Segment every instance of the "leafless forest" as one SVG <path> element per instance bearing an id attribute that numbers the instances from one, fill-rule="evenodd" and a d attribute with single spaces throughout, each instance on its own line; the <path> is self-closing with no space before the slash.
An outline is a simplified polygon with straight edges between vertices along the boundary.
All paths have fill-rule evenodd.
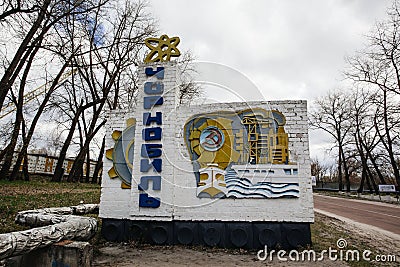
<path id="1" fill-rule="evenodd" d="M 137 78 L 135 71 L 144 58 L 144 38 L 160 35 L 156 20 L 149 12 L 147 3 L 143 1 L 115 0 L 5 0 L 0 3 L 0 150 L 0 179 L 29 179 L 27 154 L 31 152 L 46 153 L 59 158 L 52 180 L 60 181 L 64 172 L 63 163 L 68 155 L 75 158 L 68 176 L 68 181 L 80 181 L 85 177 L 83 165 L 91 160 L 96 160 L 95 174 L 101 170 L 104 151 L 104 128 L 109 110 L 134 108 Z M 357 183 L 360 193 L 364 188 L 378 193 L 378 184 L 400 184 L 399 164 L 400 102 L 400 13 L 398 1 L 394 1 L 392 8 L 388 9 L 386 20 L 377 23 L 374 29 L 365 38 L 365 47 L 347 58 L 347 65 L 343 72 L 346 82 L 343 88 L 330 88 L 329 93 L 313 101 L 309 115 L 310 129 L 321 129 L 329 134 L 332 140 L 331 148 L 335 158 L 335 164 L 329 165 L 317 159 L 312 160 L 312 173 L 320 180 L 338 181 L 340 190 L 350 190 L 350 183 Z M 190 82 L 190 74 L 193 57 L 188 51 L 179 59 L 183 74 L 180 97 L 182 102 L 199 94 L 199 88 Z M 97 176 L 92 180 L 97 183 Z"/>

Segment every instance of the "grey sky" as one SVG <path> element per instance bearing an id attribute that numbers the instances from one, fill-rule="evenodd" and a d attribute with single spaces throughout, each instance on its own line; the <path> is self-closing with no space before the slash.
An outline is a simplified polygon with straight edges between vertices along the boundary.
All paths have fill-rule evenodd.
<path id="1" fill-rule="evenodd" d="M 228 1 L 208 0 L 198 1 L 176 0 L 150 0 L 151 10 L 158 20 L 162 33 L 181 38 L 180 50 L 192 50 L 198 60 L 218 63 L 226 65 L 243 73 L 257 86 L 267 100 L 290 99 L 305 99 L 311 102 L 316 97 L 323 95 L 329 90 L 341 87 L 341 73 L 345 65 L 344 57 L 361 49 L 366 42 L 365 35 L 371 31 L 375 23 L 385 18 L 386 9 L 392 4 L 392 0 L 304 0 L 300 1 L 278 0 L 238 0 Z M 318 134 L 310 133 L 312 155 L 321 154 L 323 143 L 329 139 Z"/>

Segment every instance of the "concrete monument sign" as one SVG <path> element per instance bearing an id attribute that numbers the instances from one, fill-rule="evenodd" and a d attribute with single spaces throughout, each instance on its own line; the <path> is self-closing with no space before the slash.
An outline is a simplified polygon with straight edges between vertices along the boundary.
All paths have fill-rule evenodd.
<path id="1" fill-rule="evenodd" d="M 169 61 L 170 57 L 180 55 L 176 47 L 180 38 L 163 35 L 160 39 L 148 40 L 159 45 L 147 45 L 152 49 L 144 64 L 138 67 L 140 83 L 135 110 L 120 110 L 110 113 L 107 127 L 107 151 L 104 167 L 100 208 L 100 216 L 103 220 L 102 233 L 106 239 L 118 241 L 134 239 L 155 244 L 196 244 L 212 246 L 258 248 L 269 246 L 294 247 L 310 244 L 310 223 L 314 221 L 309 151 L 306 101 L 264 101 L 194 105 L 178 105 L 177 63 Z"/>

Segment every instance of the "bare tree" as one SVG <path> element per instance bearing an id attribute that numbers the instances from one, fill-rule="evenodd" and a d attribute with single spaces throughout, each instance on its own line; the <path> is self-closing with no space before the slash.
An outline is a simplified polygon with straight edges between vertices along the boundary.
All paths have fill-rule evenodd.
<path id="1" fill-rule="evenodd" d="M 0 22 L 3 21 L 3 22 L 10 17 L 18 14 L 25 13 L 25 14 L 37 12 L 40 7 L 38 1 L 16 0 L 5 0 L 4 2 L 0 3 Z"/>
<path id="2" fill-rule="evenodd" d="M 44 0 L 41 4 L 36 15 L 32 19 L 32 24 L 28 32 L 27 32 L 9 65 L 7 67 L 4 72 L 4 74 L 0 81 L 0 108 L 2 107 L 5 99 L 7 95 L 13 84 L 17 78 L 25 62 L 29 56 L 32 52 L 34 47 L 40 42 L 45 32 L 50 28 L 42 27 L 42 23 L 46 20 L 46 14 L 52 0 Z M 2 15 L 3 19 L 11 15 L 7 15 L 7 13 L 13 13 L 13 10 L 15 10 L 12 5 L 5 6 L 3 14 Z M 34 38 L 36 33 L 41 30 L 40 38 Z"/>
<path id="3" fill-rule="evenodd" d="M 400 91 L 400 21 L 399 2 L 396 0 L 388 11 L 388 16 L 387 20 L 377 24 L 374 31 L 367 37 L 368 41 L 368 45 L 364 50 L 359 52 L 354 56 L 348 58 L 348 68 L 345 72 L 346 77 L 351 80 L 356 84 L 366 87 L 375 92 L 376 115 L 373 122 L 381 144 L 385 149 L 397 184 L 400 185 L 400 180 L 399 167 L 397 162 L 399 157 L 398 146 L 399 138 L 398 134 L 399 124 L 399 119 L 398 108 Z"/>
<path id="4" fill-rule="evenodd" d="M 197 71 L 196 70 L 193 64 L 194 58 L 192 52 L 188 51 L 182 54 L 182 58 L 178 60 L 178 64 L 179 72 L 178 78 L 179 94 L 178 93 L 179 104 L 186 104 L 191 102 L 194 98 L 199 97 L 201 93 L 201 89 L 200 85 L 195 83 L 193 80 L 193 78 Z"/>
<path id="5" fill-rule="evenodd" d="M 20 87 L 18 93 L 18 98 L 16 98 L 12 91 L 12 99 L 16 106 L 16 118 L 14 123 L 14 127 L 9 144 L 4 150 L 3 156 L 4 155 L 3 165 L 0 171 L 0 177 L 7 177 L 12 164 L 12 160 L 14 155 L 14 151 L 17 144 L 19 133 L 21 126 L 22 121 L 23 123 L 23 106 L 25 87 L 29 72 L 31 67 L 34 60 L 35 55 L 39 49 L 39 46 L 37 46 L 34 53 L 31 53 L 29 58 L 21 80 Z M 11 175 L 8 179 L 12 180 L 15 178 Z"/>
<path id="6" fill-rule="evenodd" d="M 358 190 L 361 194 L 364 188 L 364 183 L 366 182 L 369 189 L 372 190 L 371 184 L 375 192 L 379 194 L 378 188 L 375 182 L 375 175 L 372 173 L 369 162 L 372 162 L 373 167 L 376 167 L 376 159 L 372 155 L 374 149 L 378 143 L 377 136 L 374 125 L 372 122 L 374 115 L 373 111 L 375 107 L 373 97 L 369 91 L 361 89 L 355 88 L 349 99 L 349 103 L 351 107 L 351 127 L 350 132 L 354 139 L 354 143 L 355 149 L 354 153 L 354 158 L 359 160 L 361 169 L 361 178 Z M 376 168 L 379 178 L 381 179 L 381 183 L 385 183 L 385 182 L 378 167 Z"/>
<path id="7" fill-rule="evenodd" d="M 67 60 L 59 71 L 58 74 L 49 89 L 45 94 L 44 98 L 39 106 L 37 111 L 31 123 L 28 131 L 26 135 L 23 135 L 23 145 L 18 154 L 18 156 L 12 172 L 10 177 L 16 177 L 17 175 L 23 159 L 27 158 L 28 148 L 29 145 L 39 120 L 42 115 L 45 108 L 53 92 L 57 89 L 59 81 L 63 73 L 69 62 L 69 60 Z M 28 177 L 28 173 L 25 173 L 25 177 Z"/>
<path id="8" fill-rule="evenodd" d="M 315 110 L 309 113 L 310 119 L 310 125 L 314 128 L 321 129 L 328 133 L 334 140 L 338 151 L 338 171 L 339 191 L 343 190 L 343 170 L 346 183 L 346 190 L 350 192 L 350 180 L 348 168 L 346 161 L 345 148 L 347 142 L 349 129 L 349 125 L 350 111 L 348 102 L 348 98 L 344 93 L 337 91 L 333 92 L 329 92 L 326 96 L 315 101 Z"/>
<path id="9" fill-rule="evenodd" d="M 106 121 L 106 112 L 118 108 L 131 108 L 137 87 L 137 67 L 143 58 L 144 39 L 157 33 L 155 22 L 148 12 L 146 1 L 110 0 L 80 1 L 67 2 L 60 0 L 8 0 L 0 5 L 0 24 L 13 28 L 19 38 L 18 47 L 15 54 L 5 56 L 4 73 L 0 81 L 0 108 L 8 96 L 16 107 L 14 126 L 7 148 L 0 152 L 0 157 L 5 159 L 1 172 L 4 176 L 9 171 L 16 146 L 20 149 L 11 177 L 16 177 L 23 161 L 23 173 L 28 180 L 27 157 L 28 149 L 35 138 L 36 131 L 42 117 L 57 116 L 58 120 L 62 120 L 68 132 L 60 151 L 60 155 L 53 180 L 60 181 L 63 173 L 63 165 L 67 152 L 76 148 L 73 144 L 78 144 L 77 155 L 69 175 L 69 181 L 81 180 L 84 161 L 90 162 L 91 150 L 94 146 L 93 141 Z M 180 103 L 187 102 L 199 94 L 199 89 L 192 81 L 189 74 L 195 72 L 191 64 L 193 58 L 191 53 L 185 53 L 178 63 L 182 73 L 180 81 Z M 48 83 L 47 90 L 28 105 L 25 99 L 25 92 L 32 91 L 29 78 L 33 81 L 32 66 L 44 60 L 45 77 L 39 77 Z M 59 84 L 61 75 L 68 71 L 72 72 L 67 81 Z M 29 25 L 28 31 L 18 26 Z M 100 162 L 96 167 L 97 174 L 101 166 Z M 105 147 L 101 146 L 100 156 Z"/>
<path id="10" fill-rule="evenodd" d="M 11 161 L 14 155 L 14 151 L 21 128 L 19 124 L 23 123 L 22 134 L 22 139 L 23 143 L 10 179 L 14 179 L 19 170 L 22 160 L 27 158 L 27 150 L 38 122 L 43 113 L 52 93 L 58 88 L 58 81 L 71 60 L 69 55 L 59 50 L 64 46 L 56 46 L 55 32 L 59 29 L 62 22 L 70 16 L 81 16 L 91 11 L 96 7 L 104 5 L 104 1 L 95 1 L 93 6 L 91 1 L 84 2 L 68 3 L 61 1 L 52 1 L 45 0 L 39 1 L 24 2 L 18 1 L 9 1 L 7 5 L 4 5 L 3 19 L 0 23 L 13 27 L 18 34 L 17 36 L 22 36 L 22 40 L 16 52 L 6 67 L 0 82 L 0 107 L 1 107 L 7 94 L 10 94 L 12 100 L 15 104 L 16 118 L 14 125 L 14 130 L 9 144 L 3 152 L 4 156 L 4 163 L 0 173 L 2 177 L 7 177 L 11 165 Z M 47 62 L 46 69 L 52 69 L 51 72 L 55 73 L 55 77 L 44 94 L 43 101 L 39 103 L 29 128 L 23 117 L 23 109 L 27 107 L 24 102 L 29 80 L 34 62 L 43 60 Z M 18 28 L 17 25 L 30 25 L 29 32 L 24 32 L 23 27 Z M 50 58 L 45 60 L 39 56 L 39 50 Z M 18 101 L 15 100 L 13 89 L 18 92 Z M 48 75 L 45 68 L 46 77 L 41 77 L 45 80 L 53 74 Z M 60 55 L 60 60 L 54 60 L 54 55 Z M 22 169 L 27 172 L 27 167 Z M 24 177 L 28 177 L 26 172 Z"/>
<path id="11" fill-rule="evenodd" d="M 317 182 L 323 182 L 323 179 L 326 174 L 328 170 L 328 167 L 321 162 L 318 158 L 314 158 L 312 159 L 311 160 L 311 175 L 312 175 L 316 177 Z"/>
<path id="12" fill-rule="evenodd" d="M 141 59 L 144 39 L 155 33 L 155 22 L 147 12 L 146 3 L 141 1 L 134 3 L 130 1 L 124 1 L 122 6 L 111 3 L 104 9 L 100 8 L 96 10 L 95 14 L 84 29 L 89 29 L 84 32 L 80 55 L 74 56 L 73 65 L 78 70 L 68 91 L 55 100 L 56 105 L 60 106 L 66 94 L 68 98 L 61 112 L 73 113 L 73 123 L 70 128 L 69 138 L 78 132 L 80 147 L 69 175 L 69 181 L 79 181 L 82 177 L 82 171 L 85 160 L 90 162 L 90 147 L 93 139 L 105 123 L 104 115 L 106 111 L 120 107 L 127 106 L 126 101 L 123 97 L 136 89 L 135 80 L 124 80 L 133 73 Z M 75 29 L 72 21 L 69 27 L 70 38 L 75 42 L 74 35 Z M 62 160 L 58 162 L 55 180 L 59 180 L 59 174 L 62 167 Z M 68 138 L 64 144 L 67 149 L 74 139 Z M 79 109 L 79 107 L 86 106 L 93 103 L 89 108 Z"/>
<path id="13" fill-rule="evenodd" d="M 46 0 L 31 1 L 28 8 L 22 8 L 20 1 L 14 1 L 10 0 L 7 4 L 2 6 L 4 11 L 2 14 L 4 18 L 13 17 L 12 22 L 6 19 L 0 20 L 0 24 L 5 24 L 9 27 L 13 27 L 17 31 L 19 36 L 22 36 L 22 39 L 17 50 L 13 55 L 0 80 L 0 108 L 2 107 L 8 93 L 18 77 L 31 53 L 38 53 L 35 47 L 40 46 L 47 33 L 56 27 L 65 19 L 70 16 L 82 15 L 95 8 L 103 5 L 108 0 L 93 1 L 82 1 L 67 3 L 61 0 L 56 1 Z M 22 25 L 31 27 L 26 33 Z M 9 12 L 20 16 L 15 16 L 7 15 Z M 17 7 L 20 2 L 20 8 Z M 23 12 L 29 10 L 31 12 Z"/>
<path id="14" fill-rule="evenodd" d="M 99 179 L 101 170 L 102 170 L 103 166 L 103 159 L 105 148 L 105 137 L 104 135 L 102 142 L 102 143 L 99 154 L 97 160 L 94 170 L 93 176 L 92 179 L 92 183 L 97 183 L 101 181 L 101 179 Z"/>

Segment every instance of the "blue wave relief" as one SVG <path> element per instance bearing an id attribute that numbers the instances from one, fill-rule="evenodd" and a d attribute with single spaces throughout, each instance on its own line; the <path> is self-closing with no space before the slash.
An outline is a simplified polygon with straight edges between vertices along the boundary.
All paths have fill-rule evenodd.
<path id="1" fill-rule="evenodd" d="M 254 184 L 249 180 L 245 178 L 232 177 L 232 175 L 225 176 L 225 182 L 228 189 L 227 197 L 238 198 L 299 198 L 299 183 L 278 183 L 262 182 Z"/>

